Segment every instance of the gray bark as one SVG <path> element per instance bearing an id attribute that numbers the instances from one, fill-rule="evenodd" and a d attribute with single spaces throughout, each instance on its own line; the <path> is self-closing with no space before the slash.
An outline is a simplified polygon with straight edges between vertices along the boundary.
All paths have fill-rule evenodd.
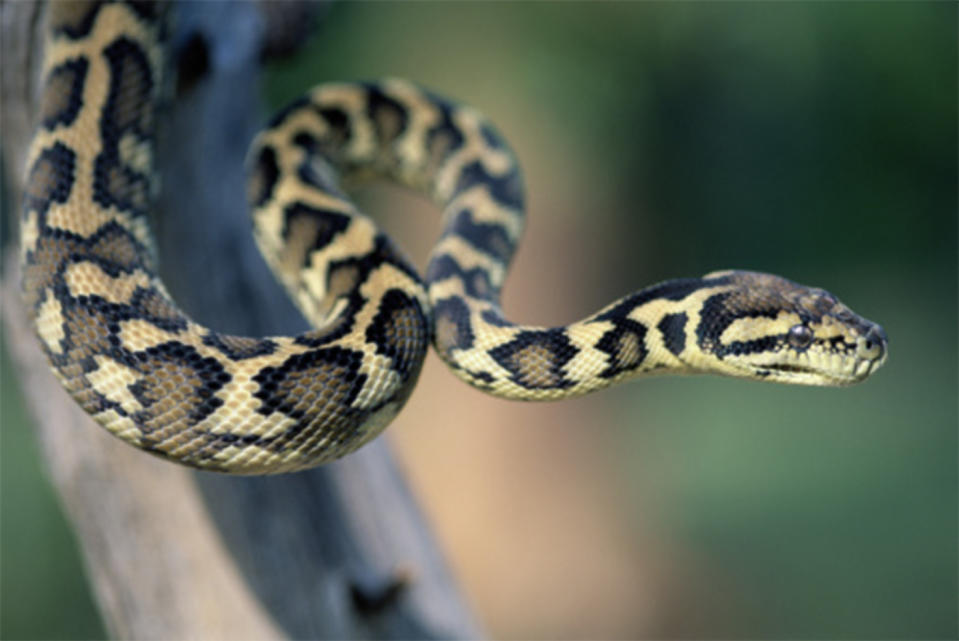
<path id="1" fill-rule="evenodd" d="M 122 638 L 231 639 L 256 638 L 469 638 L 483 635 L 454 583 L 420 511 L 382 438 L 341 461 L 303 473 L 264 478 L 245 478 L 193 472 L 138 452 L 100 430 L 65 394 L 48 369 L 20 307 L 14 247 L 7 242 L 1 296 L 5 332 L 36 427 L 47 467 L 78 538 L 98 602 L 111 635 Z M 176 42 L 185 43 L 188 34 L 199 34 L 208 54 L 206 73 L 175 99 L 160 140 L 164 187 L 156 215 L 162 272 L 175 298 L 199 321 L 225 331 L 257 336 L 301 330 L 305 324 L 276 284 L 253 247 L 245 205 L 242 166 L 246 146 L 258 124 L 257 71 L 263 28 L 255 4 L 184 3 Z M 0 4 L 3 41 L 2 148 L 11 202 L 18 202 L 24 155 L 35 111 L 42 9 L 34 3 Z M 6 227 L 15 231 L 15 208 Z"/>

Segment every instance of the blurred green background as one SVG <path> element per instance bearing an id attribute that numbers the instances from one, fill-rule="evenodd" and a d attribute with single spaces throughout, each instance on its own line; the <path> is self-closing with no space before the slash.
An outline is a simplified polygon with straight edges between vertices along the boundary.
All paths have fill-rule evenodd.
<path id="1" fill-rule="evenodd" d="M 718 379 L 656 379 L 603 393 L 608 465 L 626 497 L 616 508 L 637 524 L 657 523 L 660 535 L 711 578 L 702 590 L 688 589 L 673 603 L 659 604 L 652 624 L 626 623 L 607 634 L 622 637 L 903 639 L 957 638 L 957 589 L 957 388 L 957 5 L 953 3 L 368 3 L 338 3 L 327 12 L 311 44 L 295 60 L 272 67 L 265 83 L 267 101 L 277 107 L 316 81 L 394 76 L 408 77 L 484 110 L 513 144 L 526 171 L 531 217 L 587 225 L 578 241 L 594 253 L 580 254 L 575 246 L 554 248 L 574 262 L 587 255 L 573 308 L 582 315 L 617 296 L 660 279 L 732 267 L 773 272 L 834 291 L 856 311 L 883 324 L 890 338 L 890 360 L 871 381 L 845 390 L 798 389 Z M 2 616 L 2 638 L 94 638 L 102 635 L 69 534 L 40 466 L 5 353 L 2 376 Z M 492 634 L 506 638 L 571 636 L 555 621 L 504 622 L 480 611 Z M 520 318 L 557 323 L 574 318 Z"/>

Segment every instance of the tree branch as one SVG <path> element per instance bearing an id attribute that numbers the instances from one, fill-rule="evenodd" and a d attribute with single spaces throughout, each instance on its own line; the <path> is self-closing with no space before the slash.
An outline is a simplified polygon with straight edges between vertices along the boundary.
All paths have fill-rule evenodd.
<path id="1" fill-rule="evenodd" d="M 50 372 L 20 308 L 15 252 L 7 248 L 1 295 L 6 336 L 37 428 L 48 469 L 79 539 L 98 602 L 112 636 L 127 638 L 464 638 L 482 634 L 454 584 L 424 520 L 383 439 L 340 462 L 306 472 L 267 478 L 242 478 L 189 471 L 131 449 L 96 426 L 63 391 Z M 257 66 L 263 30 L 254 4 L 183 3 L 176 42 L 201 39 L 210 64 L 201 78 L 177 98 L 161 138 L 160 157 L 165 186 L 158 207 L 160 252 L 164 277 L 176 299 L 199 320 L 223 331 L 260 335 L 301 330 L 305 326 L 253 249 L 244 199 L 242 160 L 257 123 Z M 3 130 L 3 153 L 7 168 L 19 174 L 34 112 L 40 40 L 37 4 L 5 3 L 1 6 L 3 35 Z M 22 186 L 11 180 L 16 196 Z"/>

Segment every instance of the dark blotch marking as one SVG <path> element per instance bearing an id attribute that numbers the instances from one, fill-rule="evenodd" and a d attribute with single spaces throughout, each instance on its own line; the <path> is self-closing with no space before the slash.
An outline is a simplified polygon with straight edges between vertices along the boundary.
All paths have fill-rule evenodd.
<path id="1" fill-rule="evenodd" d="M 110 87 L 100 123 L 106 146 L 113 147 L 118 143 L 121 136 L 129 130 L 133 130 L 144 138 L 149 132 L 152 125 L 154 107 L 152 93 L 155 82 L 149 60 L 140 44 L 125 37 L 120 37 L 104 49 L 103 53 L 110 69 Z"/>
<path id="2" fill-rule="evenodd" d="M 663 336 L 664 346 L 674 355 L 678 357 L 685 347 L 686 339 L 685 326 L 687 322 L 688 318 L 685 312 L 664 315 L 657 326 Z"/>
<path id="3" fill-rule="evenodd" d="M 506 229 L 499 224 L 482 222 L 478 223 L 474 221 L 472 210 L 464 209 L 453 216 L 443 231 L 443 237 L 454 235 L 461 237 L 471 246 L 505 264 L 509 262 L 514 250 L 513 244 Z"/>
<path id="4" fill-rule="evenodd" d="M 431 171 L 435 171 L 452 153 L 461 148 L 465 141 L 460 129 L 453 121 L 452 117 L 455 107 L 438 95 L 428 92 L 424 92 L 429 99 L 440 110 L 440 121 L 429 130 L 426 135 L 426 144 L 431 156 Z"/>
<path id="5" fill-rule="evenodd" d="M 510 379 L 519 385 L 528 389 L 561 389 L 570 387 L 575 383 L 565 378 L 562 368 L 580 351 L 570 343 L 564 331 L 560 329 L 523 331 L 514 339 L 489 351 L 490 355 L 511 374 Z"/>
<path id="6" fill-rule="evenodd" d="M 393 361 L 395 369 L 405 381 L 418 374 L 428 348 L 430 335 L 427 320 L 417 300 L 397 289 L 391 289 L 384 294 L 376 314 L 366 330 L 366 339 L 375 344 L 377 353 L 385 355 Z"/>
<path id="7" fill-rule="evenodd" d="M 249 205 L 254 208 L 260 207 L 272 197 L 275 186 L 279 176 L 279 169 L 275 150 L 271 147 L 267 146 L 260 149 L 248 172 L 248 189 L 247 196 Z"/>
<path id="8" fill-rule="evenodd" d="M 381 146 L 388 146 L 407 128 L 409 119 L 406 109 L 398 102 L 381 91 L 376 84 L 366 84 L 367 98 L 367 115 L 374 126 L 377 138 Z"/>
<path id="9" fill-rule="evenodd" d="M 463 269 L 450 254 L 441 254 L 432 258 L 428 266 L 425 279 L 427 283 L 433 283 L 440 282 L 449 278 L 457 278 L 462 282 L 466 295 L 472 298 L 488 301 L 495 301 L 498 294 L 498 289 L 494 289 L 490 280 L 488 272 L 484 269 L 479 267 L 468 269 Z"/>
<path id="10" fill-rule="evenodd" d="M 114 206 L 135 216 L 146 216 L 150 187 L 149 177 L 124 163 L 120 157 L 119 144 L 124 135 L 132 134 L 138 141 L 147 141 L 153 138 L 154 110 L 152 91 L 155 82 L 149 60 L 139 44 L 125 37 L 120 37 L 103 50 L 110 70 L 110 87 L 100 122 L 103 149 L 95 158 L 93 199 L 104 208 Z"/>
<path id="11" fill-rule="evenodd" d="M 350 223 L 350 217 L 342 213 L 316 208 L 301 202 L 294 202 L 286 207 L 284 211 L 284 237 L 288 243 L 293 233 L 302 233 L 306 229 L 312 229 L 312 238 L 305 243 L 307 250 L 303 255 L 304 267 L 311 252 L 321 249 L 331 243 L 336 236 L 346 230 Z"/>
<path id="12" fill-rule="evenodd" d="M 41 125 L 48 130 L 52 130 L 59 125 L 69 125 L 74 122 L 82 106 L 82 96 L 84 84 L 89 65 L 87 58 L 76 58 L 65 62 L 52 70 L 47 78 L 41 105 Z"/>
<path id="13" fill-rule="evenodd" d="M 352 128 L 348 114 L 341 109 L 333 107 L 318 107 L 314 106 L 316 113 L 327 123 L 329 130 L 320 142 L 320 153 L 336 159 L 337 153 L 352 136 Z"/>
<path id="14" fill-rule="evenodd" d="M 65 335 L 60 341 L 61 354 L 51 354 L 51 360 L 62 376 L 67 390 L 76 397 L 76 393 L 89 385 L 87 381 L 80 377 L 97 369 L 98 365 L 93 357 L 98 354 L 109 354 L 112 350 L 111 324 L 107 314 L 103 314 L 95 307 L 68 306 L 63 309 L 63 323 L 61 327 Z"/>
<path id="15" fill-rule="evenodd" d="M 370 410 L 359 410 L 351 407 L 366 383 L 367 377 L 359 372 L 363 359 L 363 353 L 339 347 L 326 347 L 291 356 L 281 366 L 264 368 L 252 378 L 260 387 L 253 395 L 262 402 L 257 411 L 265 416 L 279 411 L 297 422 L 269 443 L 269 448 L 279 451 L 295 448 L 311 450 L 320 444 L 334 452 L 363 435 L 357 428 L 366 418 Z"/>
<path id="16" fill-rule="evenodd" d="M 200 423 L 224 403 L 214 395 L 232 378 L 217 359 L 200 355 L 194 347 L 175 341 L 147 348 L 138 354 L 138 369 L 143 376 L 141 380 L 129 386 L 129 390 L 145 409 L 134 414 L 133 418 L 146 436 L 153 435 L 161 442 L 166 439 L 159 432 L 170 432 L 169 436 L 182 432 L 185 426 L 176 424 L 168 425 L 167 414 L 178 409 L 185 410 L 185 422 L 190 426 Z M 156 446 L 156 442 L 148 443 L 148 447 Z"/>
<path id="17" fill-rule="evenodd" d="M 612 378 L 623 372 L 633 370 L 641 364 L 648 354 L 645 344 L 646 326 L 629 318 L 621 318 L 614 321 L 615 326 L 604 334 L 595 347 L 608 355 L 609 366 L 598 375 L 604 378 Z"/>
<path id="18" fill-rule="evenodd" d="M 282 365 L 275 367 L 265 367 L 251 379 L 259 384 L 259 389 L 253 395 L 264 403 L 258 411 L 267 415 L 275 411 L 279 411 L 293 418 L 300 419 L 305 415 L 307 407 L 302 407 L 295 388 L 287 388 L 282 384 L 294 375 L 322 370 L 327 367 L 344 372 L 341 380 L 350 382 L 351 391 L 343 398 L 342 407 L 346 407 L 353 402 L 361 389 L 366 377 L 358 372 L 363 359 L 363 353 L 338 347 L 329 347 L 314 350 L 289 357 Z"/>
<path id="19" fill-rule="evenodd" d="M 485 185 L 494 199 L 502 205 L 518 210 L 523 209 L 523 191 L 522 180 L 518 169 L 515 163 L 507 173 L 501 176 L 494 176 L 487 171 L 480 161 L 475 161 L 462 169 L 456 186 L 453 191 L 452 198 L 477 185 Z"/>
<path id="20" fill-rule="evenodd" d="M 83 239 L 72 233 L 56 228 L 44 228 L 34 248 L 28 251 L 22 273 L 22 286 L 26 308 L 31 314 L 35 313 L 39 305 L 45 301 L 48 288 L 55 286 L 55 294 L 62 296 L 61 302 L 70 300 L 68 289 L 63 282 L 62 273 L 66 265 L 82 247 Z"/>
<path id="21" fill-rule="evenodd" d="M 470 322 L 470 312 L 464 301 L 457 297 L 437 300 L 433 308 L 433 329 L 438 348 L 448 353 L 453 349 L 468 349 L 473 346 L 474 337 Z"/>
<path id="22" fill-rule="evenodd" d="M 69 198 L 75 178 L 75 153 L 64 144 L 57 142 L 53 146 L 42 151 L 30 170 L 27 178 L 23 204 L 23 215 L 36 210 L 42 218 L 52 203 L 65 203 Z"/>
<path id="23" fill-rule="evenodd" d="M 101 226 L 95 233 L 83 242 L 88 250 L 84 258 L 95 263 L 111 277 L 116 277 L 123 273 L 129 273 L 138 268 L 143 268 L 147 251 L 131 233 L 115 221 L 110 221 Z"/>
<path id="24" fill-rule="evenodd" d="M 116 206 L 118 209 L 126 211 L 134 217 L 146 216 L 150 185 L 148 176 L 120 163 L 118 158 L 111 158 L 107 153 L 100 153 L 95 161 L 94 174 L 94 200 L 104 207 Z"/>
<path id="25" fill-rule="evenodd" d="M 332 129 L 341 133 L 345 138 L 349 138 L 350 128 L 349 118 L 346 112 L 339 108 L 333 107 L 319 107 L 317 112 L 327 123 Z"/>

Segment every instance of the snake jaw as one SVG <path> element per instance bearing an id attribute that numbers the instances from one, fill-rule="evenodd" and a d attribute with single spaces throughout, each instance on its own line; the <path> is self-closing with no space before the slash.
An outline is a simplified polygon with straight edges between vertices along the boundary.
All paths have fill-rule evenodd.
<path id="1" fill-rule="evenodd" d="M 763 370 L 758 370 L 762 373 L 769 372 L 762 380 L 772 382 L 796 384 L 815 386 L 848 386 L 862 381 L 870 374 L 873 368 L 873 362 L 856 360 L 850 369 L 850 374 L 838 374 L 834 371 L 814 368 L 809 368 L 788 364 L 770 364 Z"/>

